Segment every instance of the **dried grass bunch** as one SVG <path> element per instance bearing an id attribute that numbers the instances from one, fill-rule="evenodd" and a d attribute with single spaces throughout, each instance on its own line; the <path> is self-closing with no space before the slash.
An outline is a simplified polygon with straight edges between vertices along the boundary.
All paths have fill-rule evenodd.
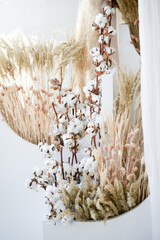
<path id="1" fill-rule="evenodd" d="M 60 77 L 60 69 L 63 68 L 63 76 L 67 81 L 71 81 L 71 72 L 68 70 L 71 63 L 76 62 L 79 56 L 81 56 L 83 47 L 83 40 L 77 42 L 73 33 L 69 38 L 67 35 L 67 41 L 58 45 L 55 42 L 54 36 L 48 41 L 44 40 L 44 41 L 39 40 L 35 34 L 33 37 L 27 37 L 20 33 L 13 34 L 9 37 L 0 36 L 0 111 L 11 128 L 23 138 L 37 145 L 42 140 L 42 136 L 44 136 L 48 143 L 53 140 L 52 129 L 54 124 L 53 119 L 53 111 L 52 102 L 56 99 L 57 93 L 50 85 L 50 80 L 56 76 Z"/>
<path id="2" fill-rule="evenodd" d="M 132 209 L 144 200 L 148 195 L 148 179 L 144 163 L 143 148 L 143 141 L 137 126 L 131 127 L 126 113 L 123 117 L 117 116 L 116 120 L 107 119 L 102 125 L 101 130 L 102 139 L 100 141 L 101 145 L 98 149 L 94 150 L 94 154 L 97 164 L 97 168 L 94 175 L 94 178 L 87 174 L 84 175 L 84 181 L 82 182 L 82 186 L 79 187 L 72 182 L 69 189 L 62 188 L 61 190 L 63 203 L 65 204 L 66 208 L 58 217 L 58 219 L 62 217 L 73 217 L 78 220 L 82 221 L 91 220 L 106 220 L 110 217 L 116 216 Z M 129 125 L 129 131 L 127 130 Z"/>

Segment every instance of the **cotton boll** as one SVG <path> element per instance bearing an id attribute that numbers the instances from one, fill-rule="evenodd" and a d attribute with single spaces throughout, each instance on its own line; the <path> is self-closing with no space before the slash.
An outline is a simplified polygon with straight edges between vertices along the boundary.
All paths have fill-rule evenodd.
<path id="1" fill-rule="evenodd" d="M 69 134 L 67 133 L 62 136 L 63 138 L 64 144 L 66 145 L 70 145 L 72 142 L 72 136 Z"/>
<path id="2" fill-rule="evenodd" d="M 109 55 L 115 52 L 117 50 L 115 48 L 109 47 L 105 47 L 105 50 Z"/>
<path id="3" fill-rule="evenodd" d="M 38 145 L 38 149 L 41 151 L 43 151 L 43 142 L 40 142 Z"/>
<path id="4" fill-rule="evenodd" d="M 56 160 L 55 159 L 51 159 L 46 161 L 45 160 L 45 165 L 49 168 L 53 168 L 57 166 L 58 164 Z"/>
<path id="5" fill-rule="evenodd" d="M 61 192 L 60 194 L 58 187 L 51 186 L 47 186 L 46 190 L 45 197 L 49 198 L 53 203 L 55 203 L 60 200 L 61 196 Z"/>
<path id="6" fill-rule="evenodd" d="M 90 50 L 90 55 L 94 57 L 97 56 L 101 55 L 100 54 L 100 48 L 99 47 L 95 47 Z"/>
<path id="7" fill-rule="evenodd" d="M 104 28 L 107 22 L 107 18 L 102 14 L 100 13 L 96 16 L 95 21 L 95 22 L 100 28 Z"/>
<path id="8" fill-rule="evenodd" d="M 31 179 L 27 179 L 25 183 L 25 187 L 27 188 L 31 188 L 30 187 L 32 183 L 32 180 Z"/>
<path id="9" fill-rule="evenodd" d="M 86 163 L 86 158 L 85 158 L 81 159 L 81 161 L 79 162 L 79 166 L 78 167 L 80 172 L 82 172 L 83 169 Z"/>
<path id="10" fill-rule="evenodd" d="M 53 132 L 54 136 L 58 136 L 63 134 L 65 131 L 64 125 L 61 123 L 60 124 L 56 125 L 58 124 L 54 125 Z"/>
<path id="11" fill-rule="evenodd" d="M 105 44 L 109 44 L 110 37 L 106 36 L 106 37 L 103 35 L 102 34 L 99 38 L 98 42 L 101 44 L 102 44 L 103 40 Z"/>
<path id="12" fill-rule="evenodd" d="M 47 186 L 46 192 L 45 193 L 45 197 L 49 199 L 51 199 L 53 196 L 53 191 L 51 190 L 52 188 L 52 186 Z"/>
<path id="13" fill-rule="evenodd" d="M 51 176 L 52 175 L 56 174 L 58 170 L 58 166 L 55 166 L 55 167 L 48 169 L 48 172 Z"/>
<path id="14" fill-rule="evenodd" d="M 111 15 L 112 13 L 112 8 L 110 6 L 106 6 L 105 8 L 104 6 L 104 11 L 107 16 Z"/>
<path id="15" fill-rule="evenodd" d="M 38 177 L 42 175 L 43 174 L 43 170 L 40 168 L 34 168 L 36 169 L 32 169 L 34 170 L 32 171 L 34 175 Z"/>
<path id="16" fill-rule="evenodd" d="M 63 163 L 64 172 L 65 172 L 67 176 L 70 176 L 72 172 L 72 166 L 68 163 Z"/>
<path id="17" fill-rule="evenodd" d="M 98 72 L 104 73 L 107 68 L 106 62 L 102 62 L 99 66 L 95 68 L 95 71 Z"/>
<path id="18" fill-rule="evenodd" d="M 71 92 L 69 92 L 69 93 L 63 96 L 62 99 L 64 105 L 67 104 L 68 104 L 69 107 L 74 107 L 74 105 L 78 100 L 77 95 L 75 93 Z"/>
<path id="19" fill-rule="evenodd" d="M 68 121 L 65 115 L 64 115 L 60 118 L 59 119 L 59 123 L 60 123 L 64 124 Z"/>
<path id="20" fill-rule="evenodd" d="M 57 214 L 60 214 L 62 210 L 63 212 L 66 208 L 62 200 L 60 200 L 58 201 L 57 202 L 54 206 L 54 207 L 56 210 Z"/>
<path id="21" fill-rule="evenodd" d="M 99 102 L 99 100 L 100 96 L 95 94 L 91 94 L 93 102 L 94 101 L 95 102 Z"/>
<path id="22" fill-rule="evenodd" d="M 37 191 L 38 187 L 37 183 L 35 183 L 37 182 L 31 179 L 28 179 L 25 184 L 26 187 L 31 189 Z"/>
<path id="23" fill-rule="evenodd" d="M 108 33 L 113 35 L 114 37 L 116 34 L 116 30 L 111 26 L 109 26 L 108 31 Z"/>
<path id="24" fill-rule="evenodd" d="M 76 118 L 72 119 L 69 123 L 68 128 L 67 130 L 68 134 L 73 134 L 77 135 L 77 134 L 81 133 L 81 130 L 82 132 L 84 125 L 83 127 L 83 122 Z"/>
<path id="25" fill-rule="evenodd" d="M 103 56 L 101 55 L 97 56 L 96 55 L 93 59 L 94 62 L 97 63 L 101 63 L 103 60 Z"/>

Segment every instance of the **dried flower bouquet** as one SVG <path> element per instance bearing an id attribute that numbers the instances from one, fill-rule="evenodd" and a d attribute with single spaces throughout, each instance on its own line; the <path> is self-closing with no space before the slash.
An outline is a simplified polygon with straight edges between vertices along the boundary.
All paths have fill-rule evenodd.
<path id="1" fill-rule="evenodd" d="M 117 33 L 111 25 L 112 16 L 115 11 L 112 5 L 112 1 L 108 1 L 108 5 L 104 7 L 103 12 L 98 14 L 95 19 L 92 26 L 99 34 L 99 47 L 92 48 L 90 53 L 93 57 L 93 63 L 95 67 L 96 78 L 92 80 L 84 87 L 85 101 L 81 103 L 80 96 L 70 89 L 63 88 L 63 80 L 62 67 L 60 80 L 56 79 L 51 80 L 51 87 L 58 92 L 57 97 L 52 103 L 54 123 L 53 132 L 54 137 L 52 144 L 48 145 L 45 136 L 39 146 L 44 155 L 44 166 L 33 169 L 33 177 L 26 182 L 27 187 L 31 189 L 37 190 L 42 187 L 45 191 L 45 201 L 48 206 L 47 218 L 54 222 L 60 219 L 63 225 L 76 219 L 81 221 L 92 220 L 107 220 L 108 217 L 116 216 L 133 208 L 148 196 L 148 187 L 147 176 L 144 163 L 143 150 L 143 138 L 138 123 L 130 125 L 130 114 L 126 111 L 117 113 L 112 120 L 107 118 L 104 122 L 102 121 L 101 106 L 101 99 L 102 95 L 101 84 L 101 75 L 105 74 L 111 74 L 113 70 L 112 61 L 111 57 L 116 50 L 110 47 L 112 37 Z M 90 143 L 88 147 L 82 145 L 82 137 L 86 135 L 90 136 Z M 66 148 L 69 148 L 69 155 L 65 154 Z"/>

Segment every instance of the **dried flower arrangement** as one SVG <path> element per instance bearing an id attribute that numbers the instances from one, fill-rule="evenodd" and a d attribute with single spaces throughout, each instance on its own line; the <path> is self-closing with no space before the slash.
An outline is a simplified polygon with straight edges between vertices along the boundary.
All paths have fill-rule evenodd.
<path id="1" fill-rule="evenodd" d="M 13 34 L 9 37 L 0 36 L 0 66 L 1 64 L 0 73 L 0 111 L 8 124 L 18 135 L 30 142 L 37 144 L 42 140 L 43 135 L 48 143 L 49 143 L 53 140 L 52 129 L 55 123 L 52 121 L 53 111 L 52 103 L 57 96 L 57 91 L 50 85 L 50 81 L 55 75 L 59 77 L 61 67 L 63 71 L 63 77 L 70 80 L 71 76 L 71 73 L 69 69 L 71 64 L 76 62 L 78 58 L 82 53 L 84 42 L 82 38 L 78 43 L 75 39 L 75 35 L 73 33 L 69 38 L 67 35 L 67 41 L 58 45 L 55 42 L 54 36 L 48 41 L 44 40 L 44 41 L 39 40 L 35 34 L 33 37 L 26 37 L 22 34 L 18 32 Z"/>
<path id="2" fill-rule="evenodd" d="M 144 163 L 143 148 L 143 141 L 138 120 L 133 124 L 130 123 L 131 108 L 135 91 L 132 80 L 129 88 L 130 94 L 125 99 L 129 98 L 131 105 L 127 104 L 128 111 L 122 110 L 126 103 L 122 97 L 126 89 L 120 86 L 119 105 L 115 105 L 115 115 L 113 119 L 108 118 L 102 123 L 101 104 L 101 75 L 105 74 L 110 74 L 113 70 L 111 56 L 116 50 L 110 47 L 112 37 L 115 35 L 116 31 L 111 25 L 112 16 L 115 11 L 112 5 L 112 1 L 108 1 L 108 5 L 103 8 L 103 13 L 99 13 L 96 17 L 92 25 L 96 32 L 99 33 L 99 47 L 95 47 L 90 50 L 90 53 L 93 57 L 93 62 L 95 69 L 96 78 L 92 80 L 84 87 L 85 101 L 81 102 L 79 94 L 74 93 L 71 89 L 63 88 L 63 84 L 62 67 L 60 80 L 54 79 L 51 82 L 52 88 L 58 91 L 58 96 L 52 103 L 54 120 L 54 125 L 53 129 L 54 137 L 52 144 L 47 144 L 45 137 L 39 146 L 44 155 L 44 167 L 33 169 L 33 177 L 26 182 L 26 186 L 31 189 L 37 190 L 41 188 L 45 189 L 45 201 L 48 206 L 48 211 L 47 218 L 54 222 L 60 219 L 63 224 L 73 221 L 74 219 L 82 221 L 91 220 L 107 220 L 107 218 L 118 215 L 131 209 L 137 205 L 148 196 L 148 181 Z M 82 145 L 82 138 L 86 133 L 90 138 L 90 143 L 89 147 Z M 64 154 L 65 148 L 69 149 L 69 155 Z M 120 71 L 122 81 L 125 76 Z"/>

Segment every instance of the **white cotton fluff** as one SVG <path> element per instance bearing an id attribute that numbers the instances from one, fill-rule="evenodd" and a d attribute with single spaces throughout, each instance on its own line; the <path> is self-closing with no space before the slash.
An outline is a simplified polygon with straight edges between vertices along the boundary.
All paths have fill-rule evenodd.
<path id="1" fill-rule="evenodd" d="M 51 159 L 46 161 L 45 160 L 45 165 L 49 168 L 55 168 L 53 167 L 57 166 L 57 161 L 55 159 Z"/>
<path id="2" fill-rule="evenodd" d="M 103 56 L 101 55 L 97 56 L 96 55 L 93 59 L 94 62 L 97 63 L 101 63 L 103 60 Z"/>
<path id="3" fill-rule="evenodd" d="M 55 203 L 54 208 L 55 209 L 56 209 L 57 214 L 60 214 L 60 212 L 65 210 L 66 208 L 62 200 L 59 200 Z"/>
<path id="4" fill-rule="evenodd" d="M 77 135 L 78 133 L 82 133 L 80 132 L 82 131 L 84 126 L 83 127 L 83 122 L 76 118 L 72 119 L 69 123 L 68 128 L 67 130 L 68 134 L 73 134 Z"/>
<path id="5" fill-rule="evenodd" d="M 28 188 L 30 188 L 31 183 L 31 179 L 27 179 L 25 183 L 25 187 Z"/>
<path id="6" fill-rule="evenodd" d="M 90 50 L 90 55 L 94 57 L 97 56 L 101 55 L 100 54 L 100 48 L 99 47 L 95 47 Z"/>
<path id="7" fill-rule="evenodd" d="M 63 104 L 66 104 L 67 103 L 69 107 L 73 107 L 76 102 L 78 101 L 77 96 L 76 94 L 72 92 L 68 92 L 65 96 L 62 97 Z"/>
<path id="8" fill-rule="evenodd" d="M 98 72 L 102 72 L 102 73 L 106 70 L 107 66 L 105 62 L 102 62 L 99 66 L 94 69 Z"/>
<path id="9" fill-rule="evenodd" d="M 100 96 L 95 94 L 91 94 L 93 102 L 94 101 L 95 102 L 99 102 L 99 100 L 101 97 Z"/>
<path id="10" fill-rule="evenodd" d="M 63 163 L 64 172 L 68 175 L 66 176 L 70 176 L 70 175 L 72 172 L 72 166 L 68 163 Z"/>
<path id="11" fill-rule="evenodd" d="M 48 173 L 52 174 L 50 175 L 56 174 L 58 170 L 58 166 L 54 166 L 56 167 L 50 168 L 48 169 Z"/>
<path id="12" fill-rule="evenodd" d="M 72 142 L 72 136 L 69 134 L 67 133 L 62 136 L 63 137 L 64 145 L 70 145 Z"/>
<path id="13" fill-rule="evenodd" d="M 105 8 L 104 6 L 104 11 L 107 16 L 110 16 L 108 15 L 112 14 L 112 8 L 110 6 L 106 6 Z"/>
<path id="14" fill-rule="evenodd" d="M 114 37 L 116 35 L 116 31 L 111 25 L 108 29 L 108 33 L 113 35 Z"/>
<path id="15" fill-rule="evenodd" d="M 81 172 L 84 167 L 86 163 L 87 158 L 85 158 L 81 159 L 81 161 L 79 163 L 78 167 L 80 172 Z"/>
<path id="16" fill-rule="evenodd" d="M 68 121 L 65 115 L 64 115 L 60 118 L 59 119 L 59 123 L 60 123 L 64 124 Z"/>
<path id="17" fill-rule="evenodd" d="M 36 182 L 31 180 L 32 179 L 28 179 L 25 184 L 26 187 L 31 189 L 37 191 L 38 187 Z"/>
<path id="18" fill-rule="evenodd" d="M 38 177 L 41 175 L 42 175 L 43 171 L 41 168 L 34 168 L 32 172 L 34 172 L 32 173 Z"/>
<path id="19" fill-rule="evenodd" d="M 38 145 L 39 150 L 42 151 L 43 151 L 43 142 L 40 142 Z"/>
<path id="20" fill-rule="evenodd" d="M 105 51 L 109 54 L 111 54 L 115 52 L 117 50 L 115 48 L 109 47 L 105 47 Z"/>
<path id="21" fill-rule="evenodd" d="M 100 27 L 98 28 L 104 28 L 106 23 L 107 23 L 107 19 L 103 14 L 99 13 L 96 17 L 95 19 L 95 23 Z"/>
<path id="22" fill-rule="evenodd" d="M 101 44 L 102 44 L 103 40 L 105 44 L 108 44 L 110 39 L 110 37 L 106 36 L 106 37 L 103 35 L 102 34 L 99 38 L 98 42 Z"/>
<path id="23" fill-rule="evenodd" d="M 65 128 L 63 124 L 61 123 L 57 125 L 57 124 L 54 125 L 53 132 L 54 136 L 56 136 L 64 134 L 65 130 Z"/>

